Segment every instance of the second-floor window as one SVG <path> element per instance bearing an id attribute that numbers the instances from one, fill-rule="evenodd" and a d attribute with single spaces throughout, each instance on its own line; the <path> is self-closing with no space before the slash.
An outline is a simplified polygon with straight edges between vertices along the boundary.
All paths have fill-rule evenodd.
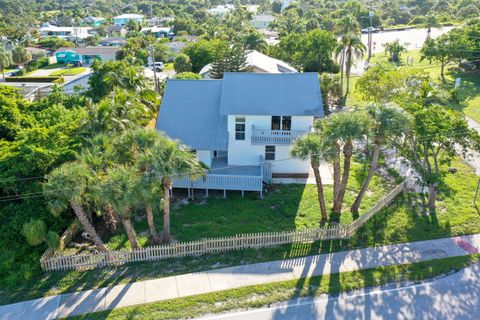
<path id="1" fill-rule="evenodd" d="M 265 146 L 265 160 L 275 160 L 275 146 L 267 146 L 269 145 Z"/>
<path id="2" fill-rule="evenodd" d="M 238 140 L 245 140 L 245 117 L 240 116 L 236 116 L 238 117 L 235 117 L 235 139 Z"/>
<path id="3" fill-rule="evenodd" d="M 272 121 L 271 130 L 279 130 L 290 131 L 291 129 L 291 116 L 272 116 Z"/>

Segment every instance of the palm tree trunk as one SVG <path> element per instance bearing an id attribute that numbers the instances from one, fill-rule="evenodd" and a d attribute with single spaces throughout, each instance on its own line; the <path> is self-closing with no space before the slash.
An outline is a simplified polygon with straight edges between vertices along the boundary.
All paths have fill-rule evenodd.
<path id="1" fill-rule="evenodd" d="M 335 145 L 336 151 L 336 155 L 333 161 L 333 189 L 334 199 L 337 197 L 339 189 L 340 183 L 341 170 L 340 163 L 340 147 L 337 142 Z"/>
<path id="2" fill-rule="evenodd" d="M 134 229 L 133 225 L 130 218 L 125 218 L 127 219 L 122 219 L 122 223 L 127 233 L 128 238 L 131 245 L 132 249 L 138 249 L 139 247 L 135 230 Z"/>
<path id="3" fill-rule="evenodd" d="M 317 161 L 312 160 L 311 163 L 312 168 L 314 173 L 317 187 L 318 199 L 321 211 L 322 218 L 322 222 L 328 219 L 328 215 L 327 213 L 324 195 L 322 179 L 319 170 L 319 162 Z"/>
<path id="4" fill-rule="evenodd" d="M 346 67 L 346 89 L 344 98 L 344 102 L 346 102 L 347 97 L 349 93 L 350 80 L 350 76 L 352 63 L 351 59 L 352 59 L 351 53 L 351 49 L 350 47 L 347 51 L 346 56 L 346 63 L 345 61 Z"/>
<path id="5" fill-rule="evenodd" d="M 343 106 L 343 86 L 344 82 L 343 77 L 344 73 L 345 57 L 345 47 L 342 51 L 341 60 L 341 69 L 340 86 L 340 106 Z"/>
<path id="6" fill-rule="evenodd" d="M 357 196 L 352 206 L 350 211 L 355 214 L 357 214 L 362 200 L 365 194 L 368 189 L 370 183 L 377 168 L 379 155 L 380 153 L 380 145 L 375 143 L 374 147 L 372 159 L 370 169 L 366 178 L 363 183 L 362 187 Z"/>
<path id="7" fill-rule="evenodd" d="M 344 196 L 348 182 L 349 175 L 351 163 L 351 159 L 353 148 L 352 141 L 346 141 L 344 148 L 344 165 L 342 179 L 338 192 L 337 197 L 334 199 L 333 212 L 337 214 L 341 214 Z"/>
<path id="8" fill-rule="evenodd" d="M 120 221 L 120 219 L 118 215 L 109 204 L 105 209 L 104 219 L 107 226 L 110 232 L 114 234 L 118 233 L 118 224 Z"/>
<path id="9" fill-rule="evenodd" d="M 163 241 L 168 242 L 170 242 L 172 239 L 170 232 L 170 191 L 172 183 L 170 178 L 164 177 L 162 182 L 164 190 L 163 191 L 163 214 L 164 212 L 163 219 L 163 226 L 162 237 Z"/>
<path id="10" fill-rule="evenodd" d="M 147 219 L 149 227 L 153 240 L 153 242 L 157 244 L 160 243 L 161 240 L 157 232 L 154 220 L 154 216 L 152 207 L 147 205 L 145 209 L 146 209 Z"/>
<path id="11" fill-rule="evenodd" d="M 96 231 L 93 225 L 88 218 L 88 217 L 85 211 L 81 205 L 74 202 L 71 202 L 70 204 L 75 214 L 81 223 L 84 229 L 90 236 L 96 247 L 98 251 L 103 252 L 109 251 L 108 250 Z"/>

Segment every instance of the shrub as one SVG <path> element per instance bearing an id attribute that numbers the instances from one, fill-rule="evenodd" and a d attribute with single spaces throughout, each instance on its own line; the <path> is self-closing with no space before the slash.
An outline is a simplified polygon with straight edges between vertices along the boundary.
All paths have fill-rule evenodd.
<path id="1" fill-rule="evenodd" d="M 8 77 L 4 80 L 7 82 L 51 82 L 62 83 L 64 82 L 63 77 L 59 76 L 47 76 L 39 77 L 41 76 L 36 77 L 24 76 L 16 76 L 12 77 Z M 61 82 L 56 82 L 56 80 L 60 81 Z M 62 78 L 62 80 L 58 79 Z"/>
<path id="2" fill-rule="evenodd" d="M 46 225 L 44 221 L 42 220 L 30 220 L 30 222 L 26 223 L 23 227 L 23 234 L 30 245 L 35 246 L 39 245 L 45 240 L 46 232 Z"/>

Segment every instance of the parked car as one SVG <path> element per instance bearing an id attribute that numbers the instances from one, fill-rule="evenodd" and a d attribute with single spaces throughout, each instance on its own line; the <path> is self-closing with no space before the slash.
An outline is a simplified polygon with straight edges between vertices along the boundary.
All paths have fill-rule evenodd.
<path id="1" fill-rule="evenodd" d="M 164 69 L 164 65 L 163 62 L 155 62 L 155 64 L 152 64 L 150 65 L 151 69 L 157 71 L 155 72 L 160 72 Z"/>
<path id="2" fill-rule="evenodd" d="M 80 67 L 82 66 L 82 62 L 79 60 L 74 60 L 76 61 L 72 61 L 72 66 L 75 67 Z"/>

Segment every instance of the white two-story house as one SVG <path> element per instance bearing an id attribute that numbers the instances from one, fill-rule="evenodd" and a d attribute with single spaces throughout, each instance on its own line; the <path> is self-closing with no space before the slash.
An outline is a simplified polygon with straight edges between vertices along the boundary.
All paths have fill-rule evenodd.
<path id="1" fill-rule="evenodd" d="M 196 154 L 199 160 L 210 168 L 206 176 L 196 181 L 191 181 L 185 177 L 178 177 L 174 182 L 174 188 L 205 189 L 256 191 L 262 192 L 264 183 L 270 183 L 272 177 L 299 177 L 308 175 L 310 167 L 309 162 L 292 158 L 290 152 L 292 144 L 296 138 L 311 131 L 314 119 L 323 116 L 323 112 L 319 81 L 317 73 L 266 74 L 244 73 L 225 73 L 224 78 L 220 80 L 168 80 L 157 123 L 157 129 L 164 132 L 169 137 L 189 146 Z"/>

